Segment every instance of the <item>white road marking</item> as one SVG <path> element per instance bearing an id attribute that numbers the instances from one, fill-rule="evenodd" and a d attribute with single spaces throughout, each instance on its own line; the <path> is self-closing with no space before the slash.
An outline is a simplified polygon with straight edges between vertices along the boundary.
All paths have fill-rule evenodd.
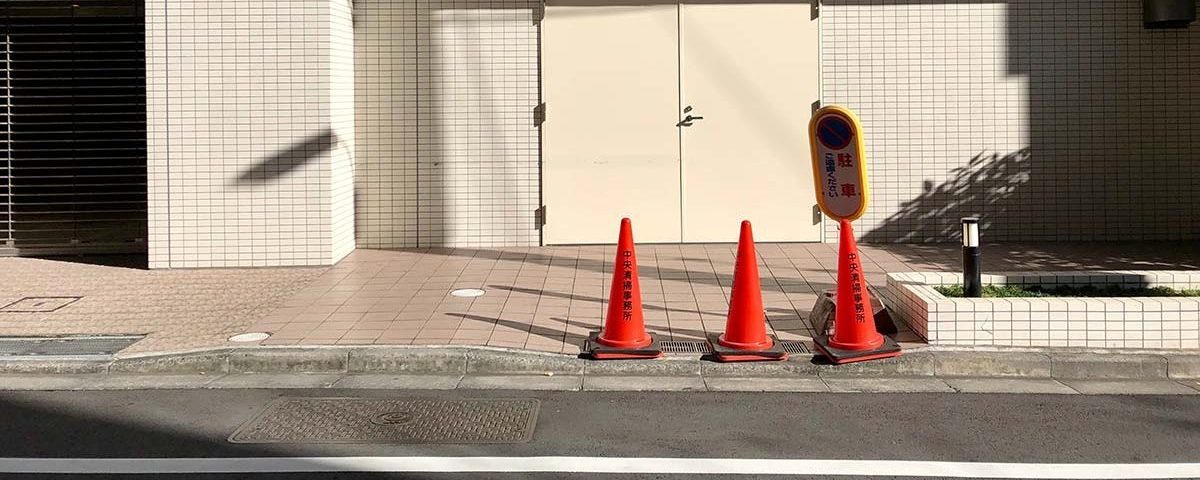
<path id="1" fill-rule="evenodd" d="M 692 474 L 749 475 L 761 474 L 834 476 L 839 475 L 966 478 L 980 477 L 1014 479 L 1167 479 L 1200 477 L 1200 463 L 1112 464 L 945 462 L 927 461 L 682 458 L 535 457 L 248 457 L 244 458 L 0 458 L 0 473 L 83 474 L 180 474 L 356 472 L 396 472 L 455 473 L 465 472 L 532 473 L 540 472 L 561 473 Z"/>

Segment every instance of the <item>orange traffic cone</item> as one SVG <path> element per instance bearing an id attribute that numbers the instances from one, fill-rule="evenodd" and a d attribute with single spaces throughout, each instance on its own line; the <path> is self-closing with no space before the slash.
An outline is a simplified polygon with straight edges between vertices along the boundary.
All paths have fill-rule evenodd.
<path id="1" fill-rule="evenodd" d="M 725 333 L 719 336 L 713 346 L 716 359 L 723 362 L 773 360 L 785 360 L 788 356 L 780 344 L 767 334 L 766 319 L 763 305 L 757 259 L 750 222 L 744 220 L 741 225 L 730 304 Z"/>
<path id="2" fill-rule="evenodd" d="M 840 224 L 839 256 L 834 331 L 831 337 L 820 335 L 814 338 L 815 347 L 835 364 L 840 364 L 899 356 L 901 348 L 891 339 L 880 334 L 876 329 L 871 303 L 850 221 L 843 219 Z"/>
<path id="3" fill-rule="evenodd" d="M 626 359 L 657 358 L 663 354 L 657 342 L 645 330 L 636 257 L 632 232 L 631 221 L 625 217 L 621 221 L 609 303 L 605 323 L 601 332 L 592 332 L 583 348 L 593 359 Z"/>

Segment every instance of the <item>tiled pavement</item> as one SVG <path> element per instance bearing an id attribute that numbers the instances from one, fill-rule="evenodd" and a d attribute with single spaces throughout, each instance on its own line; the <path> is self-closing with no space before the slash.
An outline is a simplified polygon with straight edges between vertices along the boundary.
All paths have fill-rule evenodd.
<path id="1" fill-rule="evenodd" d="M 586 334 L 599 328 L 604 314 L 614 250 L 612 246 L 483 249 L 435 249 L 392 251 L 358 250 L 247 330 L 274 333 L 264 344 L 283 345 L 342 344 L 484 345 L 576 354 Z M 662 339 L 699 340 L 708 332 L 723 332 L 733 269 L 735 246 L 723 245 L 644 245 L 637 248 L 647 328 Z M 836 262 L 836 244 L 761 244 L 758 248 L 764 303 L 773 333 L 783 340 L 810 340 L 812 331 L 807 318 L 819 292 L 832 288 Z M 991 271 L 1022 270 L 1153 268 L 1194 268 L 1195 251 L 1172 244 L 1059 244 L 990 246 L 986 251 L 986 265 Z M 886 245 L 861 248 L 869 283 L 883 286 L 885 272 L 917 270 L 951 270 L 959 268 L 961 255 L 957 245 Z M 475 299 L 448 296 L 449 291 L 461 288 L 482 288 L 488 293 Z M 899 334 L 901 341 L 916 340 L 909 332 Z"/>
<path id="2" fill-rule="evenodd" d="M 267 314 L 297 291 L 324 272 L 325 268 L 175 270 L 148 270 L 122 266 L 126 259 L 100 257 L 107 265 L 80 264 L 76 258 L 63 261 L 26 258 L 0 258 L 0 305 L 7 305 L 24 297 L 53 296 L 78 296 L 83 298 L 53 312 L 41 313 L 13 313 L 0 311 L 0 336 L 83 334 L 150 334 L 122 353 L 191 349 L 225 344 L 225 339 L 244 330 L 246 326 Z"/>
<path id="3" fill-rule="evenodd" d="M 76 334 L 149 334 L 123 353 L 176 350 L 227 345 L 226 337 L 248 331 L 273 332 L 266 344 L 453 344 L 486 345 L 575 353 L 587 332 L 598 328 L 603 314 L 613 247 L 544 247 L 487 249 L 358 250 L 335 267 L 184 270 L 153 270 L 89 264 L 73 259 L 0 258 L 0 306 L 29 296 L 79 296 L 83 299 L 50 313 L 0 313 L 0 336 Z M 734 245 L 640 245 L 638 251 L 647 323 L 651 330 L 668 339 L 699 339 L 707 332 L 723 330 L 733 267 Z M 985 249 L 986 270 L 1157 269 L 1198 268 L 1198 247 L 1184 243 L 1056 243 L 990 246 Z M 758 246 L 765 304 L 773 331 L 783 339 L 807 339 L 811 332 L 806 318 L 818 292 L 832 287 L 836 253 L 834 244 L 763 244 Z M 871 282 L 881 286 L 884 271 L 958 270 L 960 253 L 956 245 L 863 246 L 864 267 Z M 451 298 L 447 292 L 456 288 L 483 288 L 488 293 L 476 299 Z"/>

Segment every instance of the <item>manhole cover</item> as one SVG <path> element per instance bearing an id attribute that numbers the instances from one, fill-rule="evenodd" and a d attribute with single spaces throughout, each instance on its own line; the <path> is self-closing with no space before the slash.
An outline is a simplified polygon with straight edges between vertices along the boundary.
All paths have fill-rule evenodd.
<path id="1" fill-rule="evenodd" d="M 388 412 L 376 416 L 370 421 L 376 425 L 389 426 L 402 425 L 410 422 L 414 419 L 413 415 L 407 412 Z"/>
<path id="2" fill-rule="evenodd" d="M 77 301 L 83 297 L 71 296 L 69 297 L 26 297 L 6 305 L 0 308 L 0 312 L 27 313 L 53 312 L 59 309 Z"/>
<path id="3" fill-rule="evenodd" d="M 144 336 L 138 335 L 118 335 L 116 336 L 80 336 L 58 337 L 0 337 L 0 356 L 110 356 L 140 340 Z"/>
<path id="4" fill-rule="evenodd" d="M 449 443 L 522 443 L 531 440 L 540 402 L 535 399 L 483 399 L 461 400 L 323 398 L 282 398 L 273 402 L 258 416 L 241 427 L 228 440 L 234 443 L 369 443 L 392 444 Z"/>
<path id="5" fill-rule="evenodd" d="M 485 293 L 485 291 L 481 289 L 458 289 L 450 292 L 451 296 L 467 298 L 471 298 L 483 296 Z"/>
<path id="6" fill-rule="evenodd" d="M 228 341 L 240 343 L 255 342 L 263 341 L 270 337 L 270 333 L 260 332 L 253 332 L 249 333 L 238 334 L 228 338 Z"/>

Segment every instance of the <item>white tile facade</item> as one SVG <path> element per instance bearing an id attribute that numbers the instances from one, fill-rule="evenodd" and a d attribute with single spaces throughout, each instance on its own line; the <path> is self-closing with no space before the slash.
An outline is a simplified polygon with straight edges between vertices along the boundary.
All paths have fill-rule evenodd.
<path id="1" fill-rule="evenodd" d="M 201 2 L 147 0 L 147 46 L 150 266 L 156 268 L 303 265 L 331 264 L 353 250 L 353 127 L 352 35 L 348 0 L 212 0 Z"/>
<path id="2" fill-rule="evenodd" d="M 541 16 L 541 2 L 525 0 L 408 1 L 358 0 L 354 3 L 356 52 L 357 201 L 358 245 L 370 248 L 445 246 L 535 246 L 541 241 L 534 216 L 539 204 L 539 136 L 533 113 L 539 102 L 538 26 Z"/>
<path id="3" fill-rule="evenodd" d="M 365 248 L 387 248 L 416 247 L 418 238 L 417 205 L 417 21 L 417 3 L 385 0 L 356 0 L 354 4 L 355 51 L 356 181 L 357 244 Z"/>
<path id="4" fill-rule="evenodd" d="M 873 196 L 870 210 L 855 224 L 861 237 L 873 241 L 957 241 L 961 216 L 982 215 L 984 241 L 1043 240 L 1122 240 L 1196 238 L 1200 233 L 1200 165 L 1195 159 L 1200 140 L 1194 131 L 1200 118 L 1200 29 L 1144 31 L 1139 0 L 1019 0 L 997 1 L 953 0 L 825 0 L 821 5 L 823 103 L 848 105 L 858 113 L 865 126 Z M 835 223 L 828 222 L 826 239 L 836 240 Z"/>
<path id="5" fill-rule="evenodd" d="M 882 298 L 894 317 L 904 322 L 933 345 L 1118 348 L 1141 349 L 1200 349 L 1200 297 L 1124 297 L 1102 298 L 1063 297 L 1009 298 L 947 298 L 935 290 L 934 286 L 961 284 L 962 274 L 931 272 L 904 272 L 888 274 L 888 288 Z M 984 284 L 1079 285 L 1121 285 L 1125 288 L 1165 286 L 1180 289 L 1200 289 L 1200 273 L 1191 271 L 1113 271 L 1109 272 L 1017 272 L 982 276 Z"/>
<path id="6" fill-rule="evenodd" d="M 330 263 L 336 262 L 355 250 L 355 169 L 356 163 L 355 150 L 356 138 L 355 123 L 354 33 L 352 0 L 329 0 L 329 34 L 330 87 L 329 91 L 330 125 L 338 141 L 334 144 L 330 159 L 331 181 L 331 225 L 332 257 Z"/>
<path id="7" fill-rule="evenodd" d="M 380 0 L 215 0 L 203 2 L 147 1 L 150 263 L 153 268 L 331 264 L 357 246 L 373 248 L 537 245 L 540 241 L 535 212 L 540 205 L 538 129 L 533 116 L 538 102 L 540 2 L 532 0 L 391 1 Z M 824 0 L 821 7 L 822 102 L 852 107 L 865 122 L 873 192 L 872 206 L 855 227 L 862 238 L 873 241 L 957 241 L 959 216 L 982 215 L 985 241 L 1175 239 L 1200 237 L 1200 164 L 1190 157 L 1200 146 L 1192 127 L 1200 122 L 1200 30 L 1150 31 L 1142 29 L 1140 3 L 1123 0 Z M 827 222 L 827 240 L 836 239 L 835 223 Z"/>

